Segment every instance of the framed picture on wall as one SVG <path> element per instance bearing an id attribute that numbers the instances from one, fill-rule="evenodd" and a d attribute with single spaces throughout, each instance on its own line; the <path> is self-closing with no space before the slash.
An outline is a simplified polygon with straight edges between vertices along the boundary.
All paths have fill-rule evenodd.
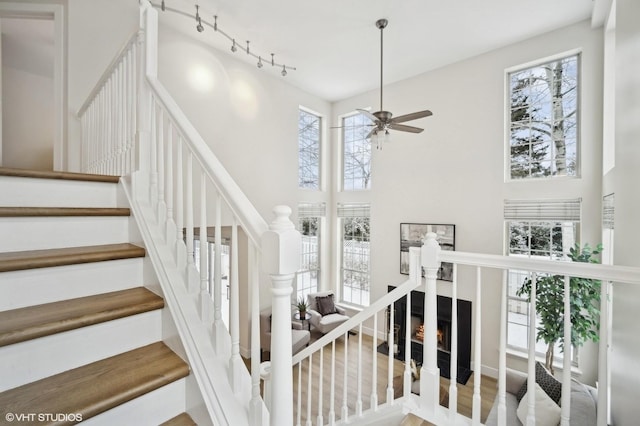
<path id="1" fill-rule="evenodd" d="M 409 275 L 409 247 L 422 247 L 424 236 L 429 232 L 434 232 L 437 236 L 437 240 L 442 250 L 455 250 L 455 225 L 451 224 L 431 224 L 409 223 L 400 223 L 400 274 Z M 452 281 L 453 264 L 446 262 L 442 262 L 437 275 L 437 280 Z M 426 274 L 423 269 L 423 276 Z"/>

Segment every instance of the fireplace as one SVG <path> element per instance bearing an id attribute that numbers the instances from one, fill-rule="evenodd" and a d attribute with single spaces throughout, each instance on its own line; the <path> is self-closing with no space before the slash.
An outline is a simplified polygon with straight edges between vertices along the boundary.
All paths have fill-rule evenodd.
<path id="1" fill-rule="evenodd" d="M 420 364 L 423 358 L 422 356 L 424 339 L 424 292 L 418 291 L 412 291 L 411 298 L 411 306 L 408 308 L 406 297 L 400 299 L 394 303 L 394 324 L 398 331 L 398 343 L 399 352 L 396 356 L 400 359 L 404 359 L 404 354 L 406 334 L 406 312 L 410 308 L 410 321 L 408 325 L 411 337 L 411 358 Z M 436 336 L 438 348 L 438 365 L 444 377 L 449 377 L 449 372 L 452 330 L 452 299 L 448 297 L 437 295 L 437 327 Z M 471 301 L 457 299 L 458 349 L 458 372 L 459 380 L 467 371 L 470 375 L 471 347 Z M 388 290 L 392 291 L 395 287 L 389 285 Z"/>

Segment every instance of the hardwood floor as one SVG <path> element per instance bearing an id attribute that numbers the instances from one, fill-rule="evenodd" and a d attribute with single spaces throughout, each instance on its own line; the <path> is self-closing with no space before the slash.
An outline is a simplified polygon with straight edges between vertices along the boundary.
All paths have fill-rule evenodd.
<path id="1" fill-rule="evenodd" d="M 349 417 L 354 416 L 359 405 L 363 412 L 371 407 L 372 396 L 377 399 L 379 405 L 387 402 L 387 388 L 389 383 L 388 364 L 388 356 L 375 351 L 376 367 L 374 371 L 372 336 L 362 335 L 362 353 L 358 356 L 359 335 L 353 335 L 348 339 L 345 363 L 345 347 L 344 338 L 337 339 L 334 351 L 331 344 L 323 349 L 322 358 L 318 353 L 313 356 L 311 383 L 309 383 L 309 360 L 304 360 L 301 366 L 294 366 L 293 376 L 294 398 L 294 423 L 298 421 L 298 410 L 300 410 L 300 423 L 304 424 L 309 416 L 315 425 L 319 413 L 322 409 L 323 422 L 327 422 L 331 407 L 331 399 L 332 353 L 335 353 L 335 385 L 333 391 L 333 409 L 336 420 L 341 419 L 343 410 L 347 408 Z M 481 375 L 481 422 L 485 421 L 492 406 L 497 392 L 496 379 Z M 458 413 L 471 418 L 475 373 L 465 385 L 458 384 Z M 404 371 L 404 364 L 397 360 L 393 360 L 391 379 L 392 383 L 401 384 Z M 448 392 L 450 380 L 440 377 L 440 383 Z M 394 398 L 402 397 L 402 387 L 394 387 Z M 415 418 L 409 425 L 421 425 L 420 420 Z M 318 337 L 312 331 L 312 342 Z M 448 396 L 443 403 L 448 405 Z M 361 380 L 358 386 L 358 379 L 360 374 Z M 347 366 L 345 381 L 345 365 Z M 277 400 L 277 394 L 272 397 Z M 322 381 L 317 380 L 321 375 Z"/>

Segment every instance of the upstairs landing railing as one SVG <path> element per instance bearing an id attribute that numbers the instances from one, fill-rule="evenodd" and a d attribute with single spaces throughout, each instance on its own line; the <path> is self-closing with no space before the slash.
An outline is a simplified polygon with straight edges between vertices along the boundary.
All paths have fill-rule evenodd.
<path id="1" fill-rule="evenodd" d="M 291 340 L 289 311 L 292 283 L 299 266 L 300 236 L 289 219 L 291 210 L 285 206 L 274 207 L 275 219 L 268 224 L 249 201 L 157 78 L 157 12 L 148 1 L 140 1 L 140 30 L 131 37 L 112 62 L 78 113 L 82 126 L 83 168 L 85 172 L 123 176 L 144 241 L 186 350 L 192 370 L 200 387 L 213 424 L 286 424 L 290 413 L 274 407 L 269 414 L 260 396 L 260 354 L 259 329 L 260 291 L 269 291 L 273 306 L 272 332 L 272 369 L 276 377 L 291 376 L 291 351 Z M 222 233 L 229 231 L 230 237 L 229 329 L 222 320 Z M 250 343 L 251 371 L 249 375 L 240 354 L 240 324 L 250 323 Z M 249 317 L 240 317 L 240 286 L 246 289 L 244 303 L 251 307 Z M 195 228 L 199 234 L 199 265 L 194 264 Z M 213 228 L 214 247 L 212 257 L 208 252 L 207 234 Z M 246 260 L 241 265 L 239 249 L 245 240 L 247 247 Z M 288 384 L 279 394 L 285 397 L 293 392 Z M 265 283 L 263 277 L 270 277 L 271 288 Z"/>
<path id="2" fill-rule="evenodd" d="M 441 251 L 434 234 L 427 234 L 422 248 L 410 248 L 410 279 L 293 357 L 295 399 L 293 411 L 296 425 L 357 424 L 361 421 L 369 421 L 385 408 L 395 406 L 437 425 L 482 424 L 488 414 L 482 412 L 482 323 L 484 276 L 488 276 L 490 282 L 501 276 L 500 321 L 495 333 L 499 335 L 497 425 L 507 426 L 506 405 L 506 369 L 507 279 L 509 270 L 528 271 L 532 280 L 532 293 L 529 323 L 536 324 L 536 295 L 537 279 L 544 273 L 564 276 L 564 308 L 569 311 L 570 277 L 578 277 L 601 280 L 598 379 L 597 425 L 607 425 L 609 399 L 607 378 L 609 313 L 611 309 L 611 288 L 614 283 L 640 284 L 640 269 L 605 265 L 530 259 L 494 255 Z M 457 368 L 451 368 L 447 408 L 440 405 L 443 396 L 438 365 L 436 276 L 442 261 L 453 263 L 450 366 L 458 366 L 458 293 L 465 286 L 473 296 L 472 332 L 473 380 L 470 414 L 458 412 Z M 410 361 L 412 333 L 411 327 L 405 326 L 403 359 L 394 360 L 395 335 L 389 326 L 380 337 L 379 317 L 394 325 L 394 303 L 406 296 L 406 306 L 411 306 L 411 290 L 425 291 L 423 357 L 420 364 L 419 395 L 411 395 L 417 390 L 413 383 Z M 560 425 L 570 425 L 571 397 L 571 358 L 565 355 L 560 379 L 562 386 Z M 529 390 L 535 387 L 536 331 L 529 333 L 527 370 Z M 528 409 L 525 425 L 532 426 L 536 423 L 535 392 L 529 392 L 526 402 Z M 569 315 L 564 315 L 564 341 L 570 341 L 572 327 Z M 411 309 L 406 308 L 404 324 L 410 324 Z M 370 371 L 362 371 L 363 356 L 371 367 Z M 348 337 L 351 330 L 356 332 L 357 343 Z M 466 279 L 459 282 L 459 270 L 464 270 Z"/>

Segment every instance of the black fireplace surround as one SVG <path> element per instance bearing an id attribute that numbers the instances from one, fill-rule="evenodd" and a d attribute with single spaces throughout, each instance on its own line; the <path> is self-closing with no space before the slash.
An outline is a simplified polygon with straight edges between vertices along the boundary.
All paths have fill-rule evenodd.
<path id="1" fill-rule="evenodd" d="M 471 373 L 470 365 L 471 359 L 471 331 L 472 305 L 470 301 L 457 299 L 458 339 L 458 370 L 457 381 L 464 384 L 468 379 Z M 445 296 L 437 295 L 437 309 L 438 349 L 437 360 L 441 376 L 450 378 L 451 321 L 452 313 L 452 299 Z M 425 293 L 421 291 L 412 291 L 410 313 L 411 321 L 410 325 L 411 335 L 411 358 L 421 365 L 423 358 L 423 342 L 420 335 L 415 336 L 419 325 L 424 324 L 424 307 Z M 394 324 L 399 327 L 398 337 L 398 353 L 395 357 L 404 361 L 405 355 L 407 300 L 406 296 L 394 302 Z M 392 291 L 396 286 L 388 286 L 388 291 Z"/>

